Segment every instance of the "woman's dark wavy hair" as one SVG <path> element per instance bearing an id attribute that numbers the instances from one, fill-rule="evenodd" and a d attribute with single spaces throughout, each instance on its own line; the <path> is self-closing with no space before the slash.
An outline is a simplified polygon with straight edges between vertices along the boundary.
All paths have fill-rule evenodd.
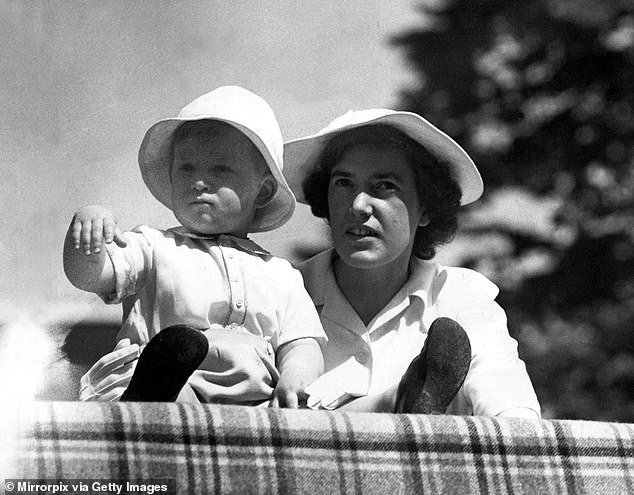
<path id="1" fill-rule="evenodd" d="M 404 152 L 416 175 L 416 186 L 421 203 L 429 217 L 430 223 L 417 229 L 412 253 L 417 257 L 428 260 L 435 256 L 437 247 L 452 240 L 458 228 L 458 214 L 462 193 L 448 166 L 441 162 L 422 146 L 392 126 L 379 124 L 371 124 L 342 132 L 331 139 L 322 152 L 315 167 L 302 184 L 306 200 L 315 216 L 329 220 L 328 201 L 328 192 L 331 170 L 342 158 L 347 151 L 356 146 L 363 145 L 379 146 Z"/>

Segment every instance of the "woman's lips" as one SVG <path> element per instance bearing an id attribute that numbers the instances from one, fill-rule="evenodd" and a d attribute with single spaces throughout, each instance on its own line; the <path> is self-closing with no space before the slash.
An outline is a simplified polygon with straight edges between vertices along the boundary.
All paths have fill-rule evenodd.
<path id="1" fill-rule="evenodd" d="M 378 233 L 373 229 L 369 227 L 363 226 L 354 226 L 346 228 L 346 234 L 356 237 L 378 237 Z"/>

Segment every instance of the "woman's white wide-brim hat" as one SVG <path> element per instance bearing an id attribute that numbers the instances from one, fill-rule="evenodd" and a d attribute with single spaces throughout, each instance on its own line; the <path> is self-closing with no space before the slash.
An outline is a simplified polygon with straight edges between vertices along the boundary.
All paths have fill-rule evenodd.
<path id="1" fill-rule="evenodd" d="M 144 182 L 154 197 L 172 210 L 170 177 L 171 161 L 170 150 L 173 133 L 184 122 L 200 120 L 216 120 L 230 124 L 246 135 L 262 154 L 277 184 L 277 191 L 273 198 L 266 206 L 259 208 L 249 230 L 251 232 L 262 232 L 272 230 L 286 223 L 293 214 L 296 203 L 295 198 L 283 175 L 283 140 L 279 125 L 272 109 L 262 98 L 243 88 L 236 86 L 223 86 L 199 97 L 183 108 L 177 117 L 159 121 L 150 127 L 143 140 L 139 151 L 138 160 Z"/>
<path id="2" fill-rule="evenodd" d="M 315 167 L 326 145 L 335 135 L 347 130 L 368 125 L 384 124 L 396 128 L 421 145 L 440 161 L 448 165 L 462 192 L 461 206 L 471 203 L 482 195 L 483 183 L 480 174 L 473 161 L 462 147 L 446 134 L 416 113 L 383 109 L 369 109 L 358 111 L 350 111 L 334 120 L 324 128 L 314 135 L 289 141 L 284 146 L 284 160 L 286 164 L 286 178 L 298 201 L 305 203 L 302 183 Z"/>

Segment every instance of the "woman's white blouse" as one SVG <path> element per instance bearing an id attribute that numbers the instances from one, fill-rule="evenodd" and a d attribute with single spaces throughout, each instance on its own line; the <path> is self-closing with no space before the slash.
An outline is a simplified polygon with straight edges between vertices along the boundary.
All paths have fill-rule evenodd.
<path id="1" fill-rule="evenodd" d="M 469 337 L 472 350 L 470 369 L 464 384 L 448 409 L 448 414 L 494 416 L 514 408 L 529 408 L 540 416 L 540 406 L 523 362 L 518 356 L 517 343 L 508 333 L 506 315 L 495 299 L 498 293 L 497 287 L 482 275 L 469 269 L 443 266 L 437 263 L 411 258 L 410 277 L 404 286 L 366 327 L 338 287 L 332 267 L 335 251 L 331 249 L 310 259 L 300 267 L 306 287 L 316 306 L 329 341 L 324 350 L 325 374 L 310 387 L 311 404 L 325 408 L 334 408 L 351 396 L 375 395 L 382 392 L 398 383 L 413 358 L 418 355 L 426 339 L 428 328 L 435 319 L 441 316 L 452 318 L 461 324 Z"/>

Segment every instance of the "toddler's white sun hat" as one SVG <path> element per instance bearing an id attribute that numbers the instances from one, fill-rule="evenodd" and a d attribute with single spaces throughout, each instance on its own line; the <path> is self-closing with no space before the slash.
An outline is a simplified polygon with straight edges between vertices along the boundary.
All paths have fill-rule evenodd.
<path id="1" fill-rule="evenodd" d="M 277 184 L 276 194 L 266 206 L 259 208 L 249 230 L 251 232 L 262 232 L 272 230 L 286 223 L 292 215 L 296 204 L 295 198 L 282 173 L 283 167 L 283 140 L 279 125 L 272 109 L 264 99 L 245 89 L 237 86 L 223 86 L 201 96 L 184 107 L 176 118 L 160 120 L 149 128 L 141 144 L 138 156 L 138 160 L 144 182 L 154 197 L 172 210 L 171 199 L 170 172 L 171 164 L 170 147 L 174 132 L 184 122 L 209 119 L 228 123 L 243 133 L 252 141 L 263 156 Z"/>
<path id="2" fill-rule="evenodd" d="M 480 174 L 472 160 L 463 148 L 450 137 L 422 117 L 415 113 L 385 109 L 368 109 L 359 111 L 350 111 L 334 120 L 324 128 L 314 135 L 289 141 L 284 146 L 284 160 L 286 164 L 286 178 L 298 201 L 306 203 L 302 188 L 302 183 L 315 167 L 326 145 L 335 135 L 347 130 L 368 125 L 382 124 L 394 127 L 421 145 L 440 161 L 448 165 L 462 192 L 461 204 L 465 205 L 478 199 L 483 191 L 483 184 Z"/>

